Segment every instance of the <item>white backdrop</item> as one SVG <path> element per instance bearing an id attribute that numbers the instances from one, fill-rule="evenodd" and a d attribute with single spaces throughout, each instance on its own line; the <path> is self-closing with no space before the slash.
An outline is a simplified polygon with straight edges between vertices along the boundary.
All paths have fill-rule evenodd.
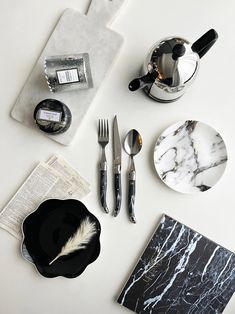
<path id="1" fill-rule="evenodd" d="M 1 158 L 0 167 L 1 178 L 0 201 L 0 209 L 4 206 L 39 161 L 47 159 L 53 153 L 59 153 L 73 165 L 92 185 L 92 191 L 84 201 L 88 208 L 100 220 L 102 227 L 101 245 L 102 249 L 100 257 L 78 278 L 70 280 L 64 278 L 48 279 L 39 276 L 33 267 L 22 259 L 19 249 L 19 242 L 6 232 L 0 229 L 0 314 L 57 314 L 68 313 L 91 314 L 95 313 L 106 314 L 128 313 L 129 311 L 117 304 L 115 300 L 157 224 L 162 214 L 166 213 L 229 249 L 235 252 L 235 195 L 234 191 L 235 157 L 234 123 L 235 105 L 234 71 L 235 67 L 235 25 L 234 20 L 235 2 L 231 0 L 224 2 L 219 0 L 195 1 L 189 0 L 167 1 L 145 0 L 129 0 L 111 27 L 125 37 L 125 43 L 119 56 L 102 86 L 72 145 L 67 148 L 55 143 L 38 132 L 30 130 L 11 119 L 9 114 L 17 96 L 64 8 L 71 7 L 85 13 L 89 3 L 89 0 L 43 0 L 39 1 L 21 0 L 1 0 L 0 23 L 1 52 L 0 65 L 1 72 L 0 79 L 1 128 L 0 145 Z M 228 166 L 222 179 L 213 189 L 199 195 L 183 195 L 172 191 L 160 182 L 154 170 L 153 161 L 153 147 L 158 136 L 168 125 L 187 118 L 200 120 L 209 124 L 218 130 L 226 141 L 229 157 Z M 131 95 L 127 88 L 128 83 L 136 74 L 150 46 L 156 41 L 168 35 L 180 35 L 194 41 L 210 28 L 215 28 L 219 35 L 218 41 L 208 54 L 203 57 L 199 75 L 194 84 L 183 98 L 173 104 L 159 104 L 149 99 L 141 91 Z M 130 225 L 124 205 L 117 219 L 103 213 L 98 203 L 97 182 L 97 165 L 100 154 L 100 149 L 97 143 L 97 118 L 112 118 L 117 114 L 122 138 L 130 128 L 137 128 L 143 136 L 143 149 L 136 159 L 137 177 L 137 187 L 136 210 L 138 221 L 137 225 Z M 125 174 L 128 164 L 128 158 L 123 151 L 123 191 L 126 191 Z M 235 314 L 235 297 L 233 297 L 224 313 Z M 111 167 L 112 163 L 111 145 L 108 146 L 109 177 L 110 183 L 112 179 Z M 114 203 L 111 183 L 108 188 L 108 202 L 112 208 Z"/>

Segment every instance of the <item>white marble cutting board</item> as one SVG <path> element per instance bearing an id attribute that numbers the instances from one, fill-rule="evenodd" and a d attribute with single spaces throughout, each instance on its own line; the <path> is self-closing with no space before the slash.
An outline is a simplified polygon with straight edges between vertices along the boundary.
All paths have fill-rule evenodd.
<path id="1" fill-rule="evenodd" d="M 12 117 L 27 126 L 37 130 L 39 132 L 64 145 L 69 145 L 74 137 L 81 123 L 83 118 L 88 110 L 97 91 L 104 79 L 106 74 L 118 53 L 123 42 L 122 36 L 108 28 L 106 25 L 114 16 L 125 0 L 92 0 L 89 10 L 86 16 L 73 9 L 68 9 L 64 12 L 55 28 L 31 73 L 28 78 L 15 104 L 11 113 Z M 85 52 L 89 53 L 92 74 L 94 87 L 90 89 L 59 93 L 51 93 L 48 88 L 46 80 L 44 76 L 44 57 L 47 56 L 69 54 L 83 53 Z M 72 124 L 68 131 L 62 134 L 56 135 L 48 135 L 38 130 L 33 119 L 33 113 L 36 106 L 39 102 L 46 98 L 55 98 L 65 103 L 70 109 L 72 113 Z"/>

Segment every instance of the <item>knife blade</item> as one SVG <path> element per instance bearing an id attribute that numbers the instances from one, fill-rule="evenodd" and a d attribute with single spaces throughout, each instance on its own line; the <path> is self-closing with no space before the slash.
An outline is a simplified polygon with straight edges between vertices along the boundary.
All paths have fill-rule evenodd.
<path id="1" fill-rule="evenodd" d="M 117 116 L 114 117 L 113 126 L 113 166 L 114 180 L 115 200 L 115 208 L 113 214 L 115 217 L 119 214 L 121 206 L 122 197 L 121 176 L 121 144 L 118 126 L 117 117 Z"/>

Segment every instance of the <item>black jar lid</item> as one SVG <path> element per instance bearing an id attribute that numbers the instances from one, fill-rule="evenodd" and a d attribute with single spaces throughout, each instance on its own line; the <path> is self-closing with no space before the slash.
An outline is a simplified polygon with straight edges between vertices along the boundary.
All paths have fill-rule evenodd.
<path id="1" fill-rule="evenodd" d="M 72 119 L 72 115 L 71 112 L 67 106 L 63 103 L 62 102 L 55 99 L 44 99 L 37 105 L 34 111 L 34 120 L 41 131 L 51 134 L 59 134 L 65 132 L 70 127 Z"/>

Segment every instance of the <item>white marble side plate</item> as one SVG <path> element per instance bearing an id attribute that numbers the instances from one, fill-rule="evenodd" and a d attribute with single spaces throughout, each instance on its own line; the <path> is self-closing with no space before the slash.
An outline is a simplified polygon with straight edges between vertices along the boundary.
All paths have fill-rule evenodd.
<path id="1" fill-rule="evenodd" d="M 168 128 L 161 134 L 156 143 L 154 151 L 154 162 L 157 173 L 163 182 L 171 188 L 176 191 L 184 193 L 193 193 L 206 191 L 215 185 L 221 177 L 225 170 L 227 161 L 227 152 L 225 144 L 222 138 L 218 132 L 207 124 L 197 121 L 188 120 L 176 123 Z"/>

